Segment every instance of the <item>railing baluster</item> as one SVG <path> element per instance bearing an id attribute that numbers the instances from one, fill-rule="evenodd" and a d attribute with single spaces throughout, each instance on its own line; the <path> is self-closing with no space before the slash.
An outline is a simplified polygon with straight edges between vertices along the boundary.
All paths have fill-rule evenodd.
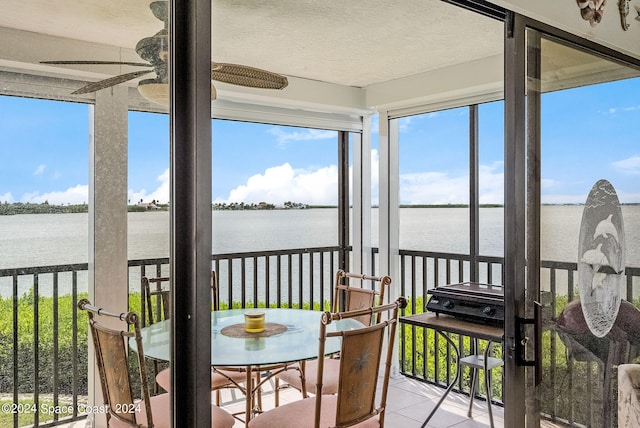
<path id="1" fill-rule="evenodd" d="M 258 258 L 259 257 L 255 256 L 252 258 L 253 264 L 253 293 L 254 307 L 257 308 L 258 306 L 259 301 L 258 296 L 259 295 L 258 290 Z"/>
<path id="2" fill-rule="evenodd" d="M 276 282 L 277 288 L 276 286 L 277 294 L 277 306 L 280 307 L 282 306 L 282 294 L 281 290 L 282 282 L 282 271 L 281 260 L 282 256 L 278 254 L 277 259 L 277 277 Z"/>
<path id="3" fill-rule="evenodd" d="M 325 262 L 325 252 L 320 250 L 319 255 L 320 273 L 319 271 L 320 278 L 320 282 L 321 286 L 319 292 L 320 310 L 324 310 L 325 290 L 325 268 L 324 270 Z"/>
<path id="4" fill-rule="evenodd" d="M 424 256 L 422 258 L 422 282 L 421 295 L 423 299 L 422 306 L 420 313 L 423 311 L 426 304 L 428 289 L 429 291 L 427 278 L 428 276 L 428 258 Z"/>
<path id="5" fill-rule="evenodd" d="M 298 308 L 302 310 L 303 304 L 303 274 L 304 276 L 303 267 L 303 253 L 300 253 L 298 256 Z"/>
<path id="6" fill-rule="evenodd" d="M 241 286 L 241 303 L 242 307 L 246 307 L 247 296 L 246 293 L 246 280 L 245 282 L 246 274 L 246 267 L 245 258 L 241 258 L 240 260 L 241 276 L 240 280 Z"/>
<path id="7" fill-rule="evenodd" d="M 232 308 L 233 297 L 234 295 L 233 290 L 234 292 L 233 281 L 233 275 L 234 270 L 233 267 L 233 263 L 234 259 L 230 259 L 227 261 L 228 289 L 228 296 L 229 308 Z"/>
<path id="8" fill-rule="evenodd" d="M 72 343 L 72 370 L 73 374 L 72 379 L 73 394 L 72 398 L 73 402 L 73 417 L 74 419 L 78 417 L 78 334 L 77 311 L 77 307 L 75 303 L 78 299 L 78 293 L 77 288 L 78 284 L 77 275 L 77 271 L 73 269 L 72 276 Z"/>
<path id="9" fill-rule="evenodd" d="M 18 404 L 19 385 L 18 372 L 18 360 L 19 356 L 18 349 L 19 344 L 18 337 L 18 310 L 19 306 L 18 295 L 18 278 L 17 273 L 12 274 L 13 296 L 13 368 L 13 380 L 12 384 L 13 388 L 13 402 Z M 14 420 L 14 428 L 18 428 L 18 414 L 16 411 L 13 416 Z"/>
<path id="10" fill-rule="evenodd" d="M 265 263 L 265 274 L 264 278 L 265 282 L 265 301 L 266 307 L 270 307 L 271 300 L 270 295 L 270 278 L 271 256 L 266 256 L 264 257 Z"/>
<path id="11" fill-rule="evenodd" d="M 311 285 L 314 283 L 313 279 L 313 275 L 315 271 L 314 268 L 315 257 L 313 252 L 310 252 L 309 255 L 309 309 L 313 310 L 315 305 L 314 304 L 313 298 L 314 298 L 313 292 L 313 288 L 315 288 Z M 320 288 L 322 288 L 322 283 L 320 283 Z"/>
<path id="12" fill-rule="evenodd" d="M 58 272 L 54 272 L 53 281 L 53 355 L 53 406 L 56 407 L 59 405 L 58 395 L 59 385 L 59 350 L 58 345 L 59 341 L 58 336 L 59 331 L 58 304 Z M 57 412 L 53 414 L 55 422 L 59 419 L 59 415 Z"/>
<path id="13" fill-rule="evenodd" d="M 293 305 L 293 298 L 292 300 L 293 289 L 292 280 L 293 282 L 292 263 L 293 254 L 288 254 L 287 257 L 287 263 L 288 267 L 287 272 L 287 286 L 288 302 L 288 306 L 290 309 Z"/>
<path id="14" fill-rule="evenodd" d="M 33 296 L 34 300 L 33 305 L 33 345 L 34 359 L 33 364 L 34 392 L 33 390 L 34 398 L 34 405 L 36 409 L 34 413 L 34 426 L 39 426 L 39 376 L 39 301 L 39 275 L 35 273 L 33 284 Z"/>

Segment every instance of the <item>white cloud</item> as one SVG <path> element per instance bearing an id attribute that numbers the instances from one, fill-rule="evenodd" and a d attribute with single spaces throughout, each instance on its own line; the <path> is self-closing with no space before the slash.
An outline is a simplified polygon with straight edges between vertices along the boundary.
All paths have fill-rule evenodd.
<path id="1" fill-rule="evenodd" d="M 399 129 L 400 132 L 405 133 L 409 131 L 411 127 L 411 124 L 414 118 L 413 116 L 408 116 L 398 119 Z"/>
<path id="2" fill-rule="evenodd" d="M 79 185 L 81 184 L 71 187 L 63 191 L 57 191 L 41 194 L 38 192 L 34 192 L 25 194 L 21 197 L 22 202 L 38 203 L 42 203 L 46 201 L 50 204 L 55 205 L 78 204 L 88 203 L 88 185 Z"/>
<path id="3" fill-rule="evenodd" d="M 606 110 L 599 111 L 604 115 L 615 115 L 621 112 L 633 112 L 637 110 L 640 110 L 640 106 L 635 105 L 637 106 L 617 107 L 611 107 Z"/>
<path id="4" fill-rule="evenodd" d="M 282 204 L 287 201 L 305 203 L 315 205 L 333 205 L 337 204 L 338 171 L 336 166 L 332 165 L 313 170 L 294 169 L 288 162 L 279 166 L 269 168 L 262 174 L 257 174 L 249 178 L 246 183 L 231 190 L 227 199 L 215 199 L 217 203 L 228 202 L 240 202 L 251 203 L 268 202 L 276 204 Z"/>
<path id="5" fill-rule="evenodd" d="M 636 175 L 640 174 L 640 156 L 636 155 L 625 159 L 618 161 L 612 163 L 613 166 L 621 173 L 625 174 Z"/>
<path id="6" fill-rule="evenodd" d="M 541 179 L 541 188 L 546 190 L 548 189 L 552 189 L 558 185 L 557 181 L 553 179 Z"/>
<path id="7" fill-rule="evenodd" d="M 42 164 L 40 164 L 33 173 L 34 176 L 42 175 L 44 172 L 46 168 L 46 165 Z"/>
<path id="8" fill-rule="evenodd" d="M 479 204 L 502 204 L 504 201 L 504 183 L 503 162 L 496 162 L 491 165 L 479 165 Z"/>
<path id="9" fill-rule="evenodd" d="M 403 204 L 437 204 L 460 203 L 468 203 L 468 176 L 451 177 L 445 172 L 420 172 L 400 175 L 400 202 Z"/>
<path id="10" fill-rule="evenodd" d="M 138 202 L 142 199 L 144 202 L 148 203 L 155 199 L 159 203 L 168 203 L 170 196 L 170 173 L 168 167 L 157 179 L 160 183 L 159 187 L 148 194 L 145 188 L 135 192 L 133 189 L 129 189 L 128 194 L 128 199 L 132 205 Z"/>
<path id="11" fill-rule="evenodd" d="M 11 192 L 8 192 L 4 194 L 0 194 L 0 202 L 6 202 L 10 203 L 14 202 L 13 197 Z"/>
<path id="12" fill-rule="evenodd" d="M 306 141 L 328 139 L 336 139 L 336 131 L 320 130 L 314 129 L 296 130 L 286 131 L 285 128 L 279 127 L 271 127 L 268 132 L 276 137 L 279 145 L 284 146 L 291 141 Z"/>
<path id="13" fill-rule="evenodd" d="M 400 203 L 405 204 L 469 204 L 469 178 L 467 174 L 452 177 L 448 172 L 426 172 L 403 174 L 400 178 Z M 503 185 L 504 179 L 501 162 L 490 165 L 481 165 L 479 169 L 480 203 L 503 203 Z"/>

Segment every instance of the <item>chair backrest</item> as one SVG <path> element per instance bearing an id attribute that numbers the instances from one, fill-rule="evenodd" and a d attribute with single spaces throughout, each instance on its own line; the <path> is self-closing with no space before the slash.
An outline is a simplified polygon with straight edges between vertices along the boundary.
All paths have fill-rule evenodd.
<path id="1" fill-rule="evenodd" d="M 380 305 L 384 303 L 385 290 L 391 283 L 391 278 L 388 276 L 375 277 L 361 274 L 349 273 L 342 270 L 337 270 L 334 291 L 333 312 L 350 311 L 367 308 Z M 375 321 L 370 315 L 366 314 L 357 319 L 365 325 L 370 325 L 372 321 L 379 322 L 380 313 Z M 368 288 L 364 287 L 366 281 L 372 285 Z M 360 283 L 357 285 L 353 284 L 356 280 Z"/>
<path id="2" fill-rule="evenodd" d="M 163 277 L 151 278 L 145 276 L 141 277 L 143 314 L 142 321 L 142 326 L 150 325 L 159 321 L 169 319 L 171 314 L 170 301 L 170 297 L 171 293 L 169 288 L 163 286 L 164 283 L 170 284 L 170 277 Z M 219 310 L 219 290 L 215 271 L 211 271 L 212 304 L 213 310 Z"/>
<path id="3" fill-rule="evenodd" d="M 151 278 L 144 276 L 141 278 L 142 292 L 142 325 L 144 326 L 153 324 L 158 321 L 165 320 L 170 318 L 170 288 L 163 287 L 163 283 L 170 284 L 170 277 L 164 277 Z"/>
<path id="4" fill-rule="evenodd" d="M 218 311 L 219 309 L 219 289 L 216 272 L 212 270 L 211 274 L 211 278 L 212 300 L 212 306 L 214 311 Z"/>
<path id="5" fill-rule="evenodd" d="M 341 337 L 341 342 L 339 378 L 337 395 L 346 399 L 337 400 L 335 428 L 348 427 L 376 416 L 380 417 L 380 426 L 384 426 L 384 417 L 390 372 L 393 357 L 394 341 L 399 309 L 406 307 L 406 299 L 401 297 L 393 303 L 366 309 L 337 313 L 325 312 L 322 317 L 320 329 L 316 392 L 315 427 L 319 428 L 321 409 L 325 342 L 328 338 Z M 368 312 L 370 317 L 387 313 L 387 319 L 376 324 L 352 330 L 329 332 L 326 327 L 334 321 L 349 318 L 357 319 Z M 382 389 L 378 397 L 376 397 L 377 384 L 383 355 L 385 336 L 387 340 L 386 355 L 384 359 L 384 369 Z"/>
<path id="6" fill-rule="evenodd" d="M 113 417 L 119 422 L 134 427 L 140 427 L 136 422 L 136 414 L 140 412 L 139 406 L 145 406 L 147 421 L 146 426 L 152 427 L 153 423 L 144 357 L 139 317 L 135 312 L 119 313 L 113 313 L 94 306 L 87 299 L 83 299 L 78 302 L 79 309 L 87 311 L 102 388 L 104 403 L 108 407 L 107 416 L 107 426 Z M 127 341 L 133 337 L 136 342 L 141 388 L 142 402 L 135 404 L 132 390 L 127 351 Z M 122 321 L 125 329 L 119 330 L 106 327 L 99 322 L 100 317 L 114 318 Z M 129 326 L 133 326 L 133 332 L 129 331 Z"/>

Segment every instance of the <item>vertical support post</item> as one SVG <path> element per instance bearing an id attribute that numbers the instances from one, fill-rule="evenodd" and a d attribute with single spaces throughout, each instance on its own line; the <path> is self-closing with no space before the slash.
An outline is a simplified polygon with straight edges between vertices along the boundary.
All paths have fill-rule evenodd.
<path id="1" fill-rule="evenodd" d="M 89 298 L 95 306 L 108 308 L 115 312 L 126 312 L 128 308 L 127 209 L 127 171 L 128 149 L 127 120 L 128 93 L 126 88 L 118 86 L 96 92 L 95 104 L 89 107 L 90 120 L 89 127 L 89 201 L 88 230 L 89 245 L 88 258 L 89 274 L 88 278 Z M 99 375 L 95 364 L 90 364 L 88 368 L 90 404 L 103 405 Z M 106 420 L 103 415 L 91 414 L 93 426 L 106 426 Z M 89 346 L 89 361 L 95 361 L 93 347 Z"/>
<path id="2" fill-rule="evenodd" d="M 194 0 L 172 0 L 170 15 L 170 74 L 171 172 L 171 248 L 170 252 L 172 289 L 171 343 L 172 423 L 174 427 L 202 427 L 211 425 L 210 371 L 211 367 L 211 294 L 210 290 L 212 238 L 211 183 L 212 148 L 211 120 L 211 2 Z"/>
<path id="3" fill-rule="evenodd" d="M 339 268 L 346 271 L 349 271 L 348 253 L 347 249 L 349 245 L 349 213 L 350 209 L 349 192 L 349 133 L 345 131 L 338 131 L 338 138 L 338 217 L 339 215 L 338 224 L 338 237 L 340 250 L 339 257 Z"/>
<path id="4" fill-rule="evenodd" d="M 387 111 L 379 111 L 379 142 L 380 158 L 379 181 L 379 253 L 380 261 L 379 266 L 380 272 L 388 274 L 392 279 L 388 294 L 389 301 L 395 301 L 400 295 L 401 281 L 399 264 L 399 127 L 398 120 L 390 120 Z M 398 375 L 399 371 L 397 353 L 399 349 L 395 349 L 391 372 L 393 376 Z"/>
<path id="5" fill-rule="evenodd" d="M 371 116 L 362 117 L 362 134 L 352 133 L 353 138 L 352 145 L 353 166 L 352 181 L 352 267 L 353 271 L 373 275 L 378 275 L 373 269 L 371 246 L 371 174 L 372 170 L 371 159 Z"/>
<path id="6" fill-rule="evenodd" d="M 505 77 L 505 129 L 505 133 L 504 232 L 504 252 L 505 256 L 504 269 L 505 326 L 505 368 L 504 377 L 506 381 L 503 394 L 505 403 L 504 424 L 510 427 L 522 427 L 525 423 L 525 369 L 517 364 L 520 345 L 516 341 L 519 336 L 519 324 L 517 320 L 524 317 L 525 267 L 526 187 L 525 132 L 526 109 L 525 102 L 526 42 L 524 21 L 522 17 L 512 12 L 508 12 L 505 24 Z"/>
<path id="7" fill-rule="evenodd" d="M 479 157 L 478 153 L 479 149 L 479 140 L 478 129 L 479 125 L 478 104 L 469 105 L 469 215 L 470 237 L 470 281 L 475 282 L 479 281 L 479 267 L 477 258 L 479 253 L 479 169 Z"/>
<path id="8" fill-rule="evenodd" d="M 540 32 L 534 31 L 528 31 L 527 38 L 527 73 L 528 77 L 527 98 L 527 119 L 526 123 L 527 135 L 526 155 L 527 167 L 527 222 L 526 249 L 527 253 L 526 274 L 526 318 L 534 318 L 534 310 L 539 307 L 535 302 L 540 300 L 540 280 L 541 258 L 540 250 L 541 234 L 541 124 L 540 120 L 541 109 L 541 50 Z M 539 367 L 527 369 L 526 377 L 527 397 L 526 395 L 527 427 L 540 427 L 540 413 L 541 407 L 539 386 L 537 380 L 541 374 L 534 371 Z M 526 360 L 535 360 L 535 350 L 542 344 L 535 340 L 533 346 L 527 347 Z"/>

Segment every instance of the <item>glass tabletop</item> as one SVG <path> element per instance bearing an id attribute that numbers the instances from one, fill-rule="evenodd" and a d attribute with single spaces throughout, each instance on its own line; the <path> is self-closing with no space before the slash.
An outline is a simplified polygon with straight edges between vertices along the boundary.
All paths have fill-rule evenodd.
<path id="1" fill-rule="evenodd" d="M 274 323 L 287 327 L 284 332 L 265 337 L 234 337 L 221 333 L 223 328 L 244 323 L 244 313 L 256 309 L 242 309 L 218 311 L 212 312 L 212 326 L 211 330 L 212 350 L 211 364 L 217 366 L 234 366 L 267 365 L 317 358 L 318 354 L 320 320 L 323 312 L 319 311 L 277 308 L 261 309 L 265 314 L 265 323 Z M 169 340 L 170 320 L 166 320 L 141 329 L 144 353 L 148 357 L 168 361 L 170 357 L 170 347 Z M 348 330 L 362 327 L 361 323 L 353 319 L 335 321 L 327 326 L 327 331 Z M 328 338 L 325 345 L 326 355 L 340 351 L 340 338 Z M 133 341 L 131 345 L 135 348 Z"/>

